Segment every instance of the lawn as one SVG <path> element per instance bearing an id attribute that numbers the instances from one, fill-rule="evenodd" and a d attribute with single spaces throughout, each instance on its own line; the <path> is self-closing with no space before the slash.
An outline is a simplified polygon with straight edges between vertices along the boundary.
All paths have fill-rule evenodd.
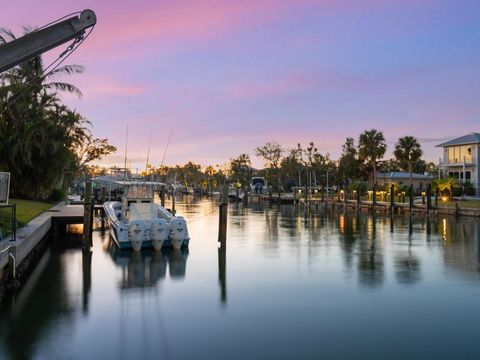
<path id="1" fill-rule="evenodd" d="M 51 203 L 41 202 L 28 200 L 18 199 L 9 199 L 9 205 L 17 204 L 16 205 L 17 221 L 24 224 L 28 222 L 40 214 L 52 207 L 55 204 Z"/>

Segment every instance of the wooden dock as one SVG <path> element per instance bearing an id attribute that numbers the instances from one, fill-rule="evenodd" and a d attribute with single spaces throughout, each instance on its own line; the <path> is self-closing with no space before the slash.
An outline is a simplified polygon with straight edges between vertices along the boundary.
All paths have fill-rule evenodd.
<path id="1" fill-rule="evenodd" d="M 397 202 L 392 203 L 383 201 L 377 201 L 374 205 L 373 201 L 341 200 L 336 199 L 338 198 L 326 198 L 323 200 L 316 198 L 302 198 L 297 201 L 302 206 L 312 208 L 313 207 L 317 208 L 321 206 L 342 209 L 349 208 L 361 211 L 363 210 L 381 213 L 407 213 L 429 215 L 448 215 L 474 217 L 480 218 L 480 208 L 460 208 L 457 206 L 453 207 L 431 206 L 429 210 L 426 204 L 415 202 L 411 208 L 408 202 L 401 203 Z"/>

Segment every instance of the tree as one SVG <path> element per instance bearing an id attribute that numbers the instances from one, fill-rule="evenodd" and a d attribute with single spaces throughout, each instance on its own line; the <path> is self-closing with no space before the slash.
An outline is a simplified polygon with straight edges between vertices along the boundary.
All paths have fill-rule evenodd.
<path id="1" fill-rule="evenodd" d="M 261 157 L 265 160 L 265 167 L 270 168 L 278 169 L 282 155 L 284 150 L 278 143 L 274 142 L 268 142 L 263 146 L 255 148 L 255 155 Z"/>
<path id="2" fill-rule="evenodd" d="M 421 157 L 423 153 L 421 146 L 418 142 L 415 137 L 411 136 L 406 136 L 399 138 L 395 146 L 394 155 L 403 170 L 409 172 L 409 185 L 413 185 L 412 184 L 413 163 L 417 162 Z"/>
<path id="3" fill-rule="evenodd" d="M 350 181 L 354 179 L 359 177 L 360 163 L 358 159 L 358 152 L 355 146 L 354 138 L 348 137 L 342 147 L 342 153 L 339 162 L 339 167 L 338 171 L 341 178 L 348 183 Z"/>
<path id="4" fill-rule="evenodd" d="M 377 174 L 377 168 L 376 164 L 379 159 L 383 158 L 387 147 L 383 133 L 378 131 L 375 128 L 370 130 L 366 130 L 360 135 L 359 140 L 359 159 L 370 164 L 372 168 L 372 178 L 373 184 L 376 184 Z"/>
<path id="5" fill-rule="evenodd" d="M 253 172 L 251 165 L 251 161 L 249 155 L 245 154 L 242 154 L 238 157 L 230 160 L 230 174 L 231 172 L 230 180 L 235 183 L 239 183 L 241 187 L 249 186 Z"/>
<path id="6" fill-rule="evenodd" d="M 272 184 L 276 191 L 281 192 L 282 186 L 281 177 L 281 173 L 279 168 L 282 155 L 283 151 L 282 147 L 276 142 L 268 142 L 263 146 L 255 148 L 255 155 L 261 157 L 265 160 L 265 165 L 267 168 L 267 183 Z"/>

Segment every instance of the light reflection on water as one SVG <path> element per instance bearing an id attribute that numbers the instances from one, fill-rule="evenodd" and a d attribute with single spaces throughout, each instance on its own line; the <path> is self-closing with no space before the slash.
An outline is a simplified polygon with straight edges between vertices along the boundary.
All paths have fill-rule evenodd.
<path id="1" fill-rule="evenodd" d="M 181 251 L 143 251 L 138 254 L 119 251 L 110 240 L 107 232 L 95 231 L 93 253 L 84 255 L 68 237 L 57 240 L 43 257 L 25 286 L 1 304 L 0 333 L 0 358 L 26 359 L 79 358 L 303 358 L 404 358 L 410 356 L 430 358 L 477 358 L 476 339 L 477 324 L 480 319 L 479 221 L 472 219 L 373 216 L 320 209 L 309 211 L 289 205 L 250 204 L 247 208 L 235 203 L 230 203 L 227 248 L 217 248 L 218 218 L 217 205 L 209 200 L 189 197 L 177 202 L 177 212 L 187 218 L 192 239 L 189 249 Z"/>

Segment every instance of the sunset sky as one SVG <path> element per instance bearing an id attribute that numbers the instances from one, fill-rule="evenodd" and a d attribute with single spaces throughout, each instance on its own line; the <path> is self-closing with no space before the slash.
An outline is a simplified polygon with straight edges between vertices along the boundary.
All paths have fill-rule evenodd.
<path id="1" fill-rule="evenodd" d="M 391 156 L 394 143 L 400 136 L 413 135 L 422 141 L 426 159 L 437 161 L 441 152 L 433 146 L 447 139 L 480 130 L 480 1 L 360 0 L 356 1 L 310 0 L 224 0 L 128 1 L 98 0 L 12 1 L 2 0 L 0 26 L 21 33 L 21 26 L 40 26 L 75 11 L 90 8 L 97 13 L 97 24 L 91 35 L 67 62 L 85 65 L 85 73 L 64 79 L 78 86 L 85 93 L 82 99 L 64 95 L 65 101 L 91 120 L 95 137 L 108 137 L 118 148 L 118 154 L 109 158 L 107 163 L 122 165 L 127 121 L 129 125 L 128 153 L 132 167 L 144 168 L 150 132 L 152 133 L 151 162 L 157 166 L 161 161 L 171 128 L 172 137 L 165 161 L 166 165 L 180 164 L 190 160 L 203 164 L 221 164 L 242 153 L 249 153 L 257 167 L 262 162 L 254 156 L 253 149 L 269 141 L 276 141 L 288 147 L 301 143 L 315 142 L 321 151 L 337 158 L 347 135 L 356 138 L 364 129 L 375 128 L 384 131 L 389 146 L 387 157 Z M 47 54 L 46 63 L 63 51 L 62 47 Z"/>

